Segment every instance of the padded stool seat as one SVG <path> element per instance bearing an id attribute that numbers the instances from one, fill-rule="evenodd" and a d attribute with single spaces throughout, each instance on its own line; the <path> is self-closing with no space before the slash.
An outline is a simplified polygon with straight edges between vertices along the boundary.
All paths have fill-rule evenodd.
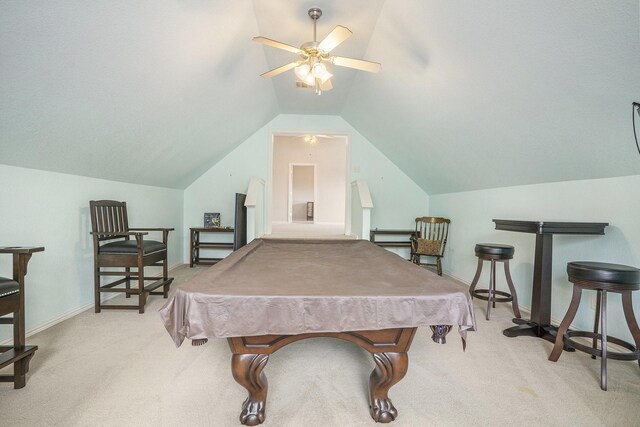
<path id="1" fill-rule="evenodd" d="M 495 307 L 495 302 L 512 302 L 513 311 L 516 318 L 521 318 L 518 305 L 516 292 L 511 277 L 509 267 L 509 260 L 512 259 L 515 251 L 514 247 L 510 245 L 490 243 L 480 243 L 475 245 L 475 253 L 478 258 L 478 263 L 476 273 L 469 290 L 471 296 L 488 302 L 487 305 L 486 320 L 490 320 L 490 314 L 491 306 Z M 496 290 L 495 265 L 496 262 L 504 262 L 505 276 L 510 292 Z M 490 281 L 488 289 L 476 289 L 482 270 L 484 260 L 491 261 Z"/>
<path id="2" fill-rule="evenodd" d="M 13 280 L 2 277 L 0 277 L 0 297 L 7 296 L 11 294 L 18 293 L 19 291 L 19 284 Z"/>
<path id="3" fill-rule="evenodd" d="M 137 254 L 138 250 L 136 240 L 125 240 L 105 244 L 99 247 L 99 254 L 109 253 L 112 254 Z M 167 246 L 163 243 L 151 240 L 143 240 L 142 243 L 143 254 L 147 255 L 156 252 L 166 250 Z"/>
<path id="4" fill-rule="evenodd" d="M 636 268 L 624 265 L 596 262 L 571 262 L 567 264 L 567 270 L 568 276 L 577 279 L 595 282 L 619 284 L 623 285 L 627 284 L 636 285 L 635 290 L 640 286 L 640 270 Z"/>
<path id="5" fill-rule="evenodd" d="M 501 259 L 512 259 L 515 251 L 514 247 L 509 245 L 499 244 L 493 244 L 481 243 L 475 245 L 475 250 L 476 256 L 483 255 L 493 255 L 497 256 Z"/>
<path id="6" fill-rule="evenodd" d="M 607 359 L 628 360 L 640 360 L 640 330 L 633 311 L 632 300 L 632 292 L 640 289 L 640 269 L 624 265 L 594 262 L 570 262 L 567 266 L 568 280 L 573 283 L 573 296 L 567 312 L 559 327 L 554 347 L 548 359 L 554 362 L 558 360 L 565 344 L 577 350 L 591 354 L 592 358 L 601 357 L 601 390 L 607 390 Z M 627 324 L 631 332 L 635 345 L 615 337 L 607 336 L 607 313 L 606 306 L 607 292 L 621 293 L 623 310 Z M 569 331 L 568 329 L 576 314 L 581 298 L 582 289 L 597 290 L 595 322 L 593 332 L 587 331 Z M 608 350 L 608 341 L 630 351 L 624 352 L 613 352 Z M 584 337 L 592 339 L 591 347 L 572 340 L 573 337 Z M 598 350 L 598 340 L 602 344 Z M 600 324 L 601 333 L 597 333 Z"/>

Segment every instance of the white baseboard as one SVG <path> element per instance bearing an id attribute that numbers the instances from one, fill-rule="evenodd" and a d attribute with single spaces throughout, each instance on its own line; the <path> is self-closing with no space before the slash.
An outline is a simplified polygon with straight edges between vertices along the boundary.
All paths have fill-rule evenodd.
<path id="1" fill-rule="evenodd" d="M 91 302 L 61 315 L 26 331 L 26 337 L 29 337 L 47 329 L 63 321 L 71 318 L 85 311 L 94 307 L 94 303 Z M 108 300 L 116 297 L 118 295 L 114 295 L 104 299 Z M 11 343 L 11 339 L 7 341 Z"/>
<path id="2" fill-rule="evenodd" d="M 45 330 L 55 325 L 73 317 L 85 311 L 94 307 L 94 303 L 93 301 L 71 310 L 54 318 L 29 329 L 25 333 L 26 337 L 29 337 Z M 13 338 L 9 338 L 0 342 L 0 345 L 5 345 L 13 343 Z M 178 263 L 169 267 L 169 271 L 184 265 L 183 263 Z M 116 293 L 111 296 L 105 297 L 102 301 L 107 301 L 118 296 Z"/>

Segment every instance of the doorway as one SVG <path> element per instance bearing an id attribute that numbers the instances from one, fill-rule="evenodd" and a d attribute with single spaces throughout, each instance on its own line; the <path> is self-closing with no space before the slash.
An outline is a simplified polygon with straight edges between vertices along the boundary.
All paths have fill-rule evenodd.
<path id="1" fill-rule="evenodd" d="M 267 210 L 266 235 L 290 237 L 340 237 L 350 233 L 348 172 L 349 168 L 349 144 L 347 135 L 316 135 L 273 133 L 272 140 L 269 179 L 267 186 Z"/>
<path id="2" fill-rule="evenodd" d="M 288 223 L 297 222 L 313 223 L 315 216 L 316 184 L 316 164 L 300 164 L 290 163 L 289 169 Z"/>

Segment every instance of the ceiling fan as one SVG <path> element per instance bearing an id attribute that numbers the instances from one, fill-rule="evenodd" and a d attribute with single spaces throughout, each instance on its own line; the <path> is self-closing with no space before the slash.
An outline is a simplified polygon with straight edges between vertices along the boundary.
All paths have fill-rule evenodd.
<path id="1" fill-rule="evenodd" d="M 300 55 L 300 59 L 261 74 L 261 77 L 268 78 L 275 76 L 289 70 L 294 69 L 296 76 L 303 82 L 306 87 L 312 87 L 319 96 L 323 92 L 332 89 L 331 77 L 333 77 L 326 65 L 330 64 L 371 72 L 377 72 L 382 68 L 379 63 L 369 61 L 329 55 L 331 51 L 353 34 L 348 28 L 338 25 L 319 43 L 316 38 L 316 28 L 317 20 L 322 16 L 322 11 L 318 8 L 310 8 L 307 13 L 314 23 L 314 34 L 313 41 L 302 44 L 300 48 L 264 37 L 253 37 L 254 41 L 273 47 L 285 50 Z"/>

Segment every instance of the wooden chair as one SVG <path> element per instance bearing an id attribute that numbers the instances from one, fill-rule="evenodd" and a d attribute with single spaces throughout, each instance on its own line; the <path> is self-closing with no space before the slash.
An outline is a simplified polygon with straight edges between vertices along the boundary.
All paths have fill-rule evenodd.
<path id="1" fill-rule="evenodd" d="M 94 274 L 95 312 L 100 313 L 101 309 L 138 309 L 140 314 L 144 313 L 147 295 L 163 295 L 166 299 L 173 279 L 168 276 L 167 251 L 168 233 L 175 228 L 129 228 L 128 224 L 126 203 L 108 200 L 90 201 L 90 209 L 94 250 Z M 125 293 L 127 299 L 132 295 L 138 295 L 138 305 L 127 305 L 105 304 L 101 303 L 101 293 L 112 293 L 115 292 Z M 145 276 L 145 267 L 154 266 L 162 267 L 162 278 Z M 163 231 L 163 242 L 142 239 L 152 231 Z M 101 276 L 125 276 L 111 283 L 101 285 Z M 136 289 L 131 287 L 131 280 L 138 281 Z M 124 268 L 124 271 L 114 271 L 114 267 L 119 268 Z M 152 281 L 154 282 L 145 286 L 145 281 Z M 162 286 L 163 291 L 153 291 Z M 126 286 L 123 288 L 115 287 L 122 284 Z M 130 269 L 136 267 L 136 272 Z"/>
<path id="2" fill-rule="evenodd" d="M 23 388 L 26 384 L 26 374 L 29 369 L 29 364 L 38 347 L 33 345 L 27 347 L 25 336 L 25 304 L 24 279 L 27 273 L 27 265 L 33 253 L 43 251 L 45 247 L 0 247 L 0 253 L 13 255 L 13 279 L 0 277 L 0 316 L 12 315 L 12 317 L 0 317 L 0 324 L 13 324 L 13 346 L 0 346 L 0 369 L 13 363 L 13 375 L 0 375 L 0 382 L 13 382 L 15 389 Z"/>
<path id="3" fill-rule="evenodd" d="M 415 219 L 416 228 L 415 234 L 411 239 L 411 261 L 417 265 L 426 266 L 435 266 L 438 275 L 442 275 L 441 259 L 443 256 L 447 240 L 450 221 L 449 219 L 437 217 L 419 217 Z M 424 263 L 420 261 L 422 256 L 436 258 L 436 263 Z"/>

